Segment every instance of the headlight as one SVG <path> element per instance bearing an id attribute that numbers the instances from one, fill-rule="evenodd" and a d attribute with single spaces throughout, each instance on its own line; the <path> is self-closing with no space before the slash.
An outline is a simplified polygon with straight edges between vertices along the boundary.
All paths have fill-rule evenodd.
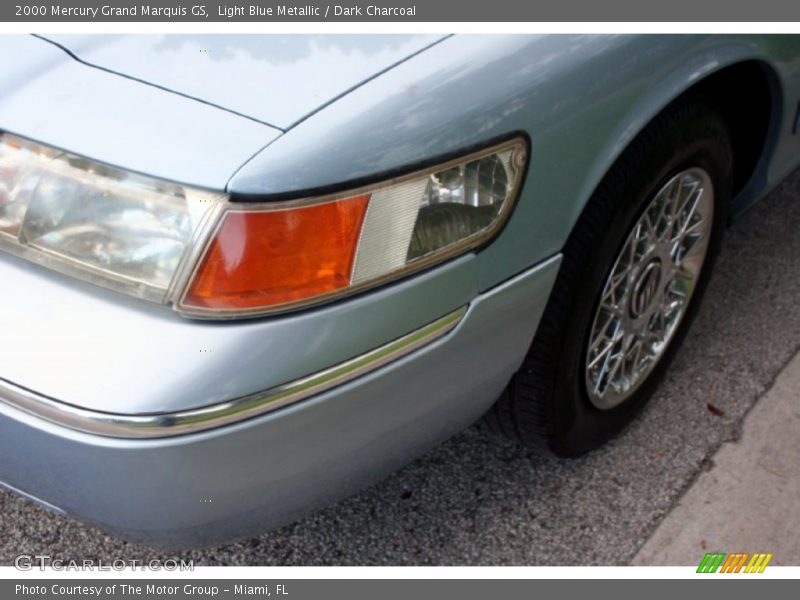
<path id="1" fill-rule="evenodd" d="M 205 215 L 222 199 L 221 194 L 202 191 L 126 172 L 4 134 L 0 140 L 0 247 L 48 267 L 139 297 L 158 302 L 167 302 L 171 282 Z"/>
<path id="2" fill-rule="evenodd" d="M 181 313 L 210 317 L 233 317 L 287 310 L 345 295 L 413 272 L 484 244 L 499 231 L 515 202 L 526 160 L 526 143 L 519 138 L 444 164 L 382 183 L 331 196 L 281 202 L 257 203 L 231 202 L 226 196 L 141 176 L 47 148 L 6 134 L 0 138 L 0 246 L 44 265 L 149 300 L 173 304 Z"/>

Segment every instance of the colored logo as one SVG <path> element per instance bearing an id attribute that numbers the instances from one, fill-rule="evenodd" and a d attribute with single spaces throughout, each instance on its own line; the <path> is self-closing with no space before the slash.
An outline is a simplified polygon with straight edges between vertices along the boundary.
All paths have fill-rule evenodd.
<path id="1" fill-rule="evenodd" d="M 713 552 L 705 554 L 697 569 L 696 573 L 737 573 L 763 573 L 773 556 L 773 553 L 736 553 L 728 554 L 720 552 Z"/>

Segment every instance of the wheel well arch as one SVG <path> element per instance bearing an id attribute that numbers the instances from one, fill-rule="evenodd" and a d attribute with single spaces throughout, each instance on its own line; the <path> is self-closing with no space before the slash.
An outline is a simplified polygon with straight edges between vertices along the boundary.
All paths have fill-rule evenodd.
<path id="1" fill-rule="evenodd" d="M 732 187 L 731 216 L 736 216 L 753 203 L 767 187 L 767 167 L 778 138 L 784 110 L 784 96 L 781 81 L 775 69 L 767 62 L 758 58 L 741 57 L 730 62 L 724 62 L 716 69 L 694 69 L 703 73 L 693 82 L 690 75 L 685 72 L 667 78 L 647 96 L 636 101 L 621 125 L 619 134 L 611 139 L 611 161 L 598 160 L 597 168 L 587 180 L 581 194 L 583 200 L 570 226 L 570 235 L 579 217 L 586 209 L 592 195 L 618 163 L 624 153 L 653 121 L 687 96 L 701 99 L 721 115 L 729 127 L 732 139 L 734 181 Z"/>
<path id="2" fill-rule="evenodd" d="M 733 189 L 734 198 L 741 194 L 752 180 L 759 178 L 761 167 L 765 166 L 775 140 L 783 110 L 781 89 L 778 76 L 768 64 L 759 60 L 748 60 L 728 65 L 710 74 L 686 90 L 681 95 L 691 94 L 700 97 L 723 117 L 730 130 L 734 160 Z"/>

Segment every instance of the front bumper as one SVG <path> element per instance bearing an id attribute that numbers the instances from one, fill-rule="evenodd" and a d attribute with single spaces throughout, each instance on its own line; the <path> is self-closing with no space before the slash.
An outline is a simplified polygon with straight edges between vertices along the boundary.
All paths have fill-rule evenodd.
<path id="1" fill-rule="evenodd" d="M 0 481 L 61 511 L 96 524 L 130 540 L 164 546 L 208 545 L 236 537 L 256 534 L 351 493 L 395 469 L 472 423 L 492 404 L 519 365 L 534 334 L 557 273 L 560 260 L 558 256 L 472 299 L 459 323 L 443 337 L 369 373 L 306 400 L 240 422 L 205 431 L 155 439 L 124 439 L 91 434 L 37 417 L 0 401 Z"/>

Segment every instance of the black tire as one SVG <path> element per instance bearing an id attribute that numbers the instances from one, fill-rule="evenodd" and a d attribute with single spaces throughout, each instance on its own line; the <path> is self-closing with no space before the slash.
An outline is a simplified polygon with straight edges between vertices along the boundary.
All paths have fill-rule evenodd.
<path id="1" fill-rule="evenodd" d="M 712 270 L 727 218 L 727 208 L 731 190 L 733 160 L 728 129 L 723 119 L 699 99 L 686 97 L 671 105 L 643 130 L 615 163 L 589 201 L 564 247 L 562 266 L 536 335 L 522 366 L 485 419 L 492 428 L 529 446 L 547 446 L 559 456 L 576 456 L 596 448 L 620 432 L 644 406 L 661 380 L 695 315 Z M 628 234 L 651 199 L 673 175 L 690 166 L 699 166 L 710 174 L 714 189 L 714 216 L 706 258 L 686 313 L 661 360 L 638 389 L 616 408 L 599 410 L 590 401 L 586 390 L 584 371 L 585 350 L 594 314 L 604 282 Z"/>

